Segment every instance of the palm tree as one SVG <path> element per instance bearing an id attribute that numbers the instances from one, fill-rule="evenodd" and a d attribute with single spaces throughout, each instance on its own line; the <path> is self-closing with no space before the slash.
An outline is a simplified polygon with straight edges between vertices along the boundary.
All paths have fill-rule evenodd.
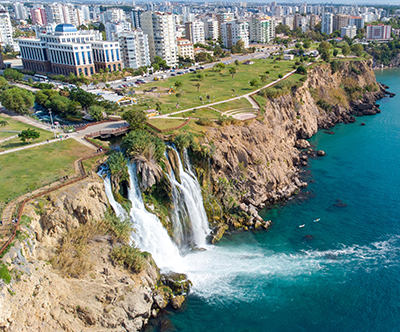
<path id="1" fill-rule="evenodd" d="M 176 93 L 176 96 L 178 100 L 178 104 L 179 102 L 179 100 L 181 96 L 181 93 Z"/>
<path id="2" fill-rule="evenodd" d="M 197 91 L 199 94 L 199 90 L 201 85 L 202 84 L 198 83 L 195 85 L 197 87 Z"/>
<path id="3" fill-rule="evenodd" d="M 159 112 L 161 113 L 162 107 L 161 108 L 161 103 L 160 102 L 156 102 L 156 106 L 155 109 Z"/>
<path id="4" fill-rule="evenodd" d="M 183 82 L 181 81 L 176 81 L 174 84 L 174 85 L 177 89 L 181 90 L 183 86 Z"/>
<path id="5" fill-rule="evenodd" d="M 229 73 L 232 75 L 232 81 L 234 79 L 234 75 L 237 73 L 237 69 L 233 67 L 229 69 Z"/>
<path id="6" fill-rule="evenodd" d="M 0 127 L 4 127 L 8 125 L 9 123 L 8 122 L 4 120 L 0 120 Z"/>

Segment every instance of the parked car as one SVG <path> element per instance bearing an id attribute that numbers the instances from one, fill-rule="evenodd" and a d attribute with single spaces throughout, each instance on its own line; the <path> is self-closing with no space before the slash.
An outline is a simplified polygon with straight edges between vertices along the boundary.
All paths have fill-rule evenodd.
<path id="1" fill-rule="evenodd" d="M 187 70 L 184 71 L 185 74 L 190 72 Z"/>
<path id="2" fill-rule="evenodd" d="M 171 73 L 171 77 L 177 76 L 175 74 L 175 73 Z"/>
<path id="3" fill-rule="evenodd" d="M 191 68 L 188 70 L 191 72 L 195 72 L 195 69 Z"/>
<path id="4" fill-rule="evenodd" d="M 184 73 L 182 72 L 177 72 L 177 75 L 182 75 Z"/>
<path id="5" fill-rule="evenodd" d="M 134 82 L 136 83 L 135 84 L 139 85 L 143 83 L 138 80 Z"/>
<path id="6" fill-rule="evenodd" d="M 205 70 L 204 66 L 200 66 L 199 68 L 203 70 L 204 68 Z"/>

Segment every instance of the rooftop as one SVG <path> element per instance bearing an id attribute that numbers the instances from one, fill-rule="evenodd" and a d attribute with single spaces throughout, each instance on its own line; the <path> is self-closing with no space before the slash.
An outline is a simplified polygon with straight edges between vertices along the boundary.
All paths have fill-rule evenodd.
<path id="1" fill-rule="evenodd" d="M 60 24 L 55 27 L 55 32 L 63 33 L 64 32 L 77 32 L 77 31 L 76 27 L 70 24 Z"/>

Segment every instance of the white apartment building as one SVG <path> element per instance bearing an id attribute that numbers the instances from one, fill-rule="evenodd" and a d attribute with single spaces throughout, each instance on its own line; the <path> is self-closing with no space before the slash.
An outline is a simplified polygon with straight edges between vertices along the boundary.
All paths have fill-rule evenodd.
<path id="1" fill-rule="evenodd" d="M 54 23 L 59 24 L 64 23 L 64 17 L 63 12 L 62 5 L 57 3 L 53 3 L 45 6 L 46 18 L 47 22 L 50 23 Z"/>
<path id="2" fill-rule="evenodd" d="M 38 38 L 21 38 L 18 40 L 21 50 L 21 55 L 24 69 L 30 70 L 43 73 L 50 73 L 61 74 L 67 76 L 71 73 L 77 75 L 92 76 L 97 68 L 109 68 L 110 71 L 119 70 L 123 67 L 120 59 L 118 42 L 107 42 L 100 39 L 101 35 L 92 31 L 78 31 L 73 25 L 67 24 L 60 24 L 55 27 L 54 33 L 47 33 L 39 34 Z"/>
<path id="3" fill-rule="evenodd" d="M 275 32 L 274 21 L 272 18 L 268 18 L 262 19 L 253 18 L 249 23 L 249 38 L 250 42 L 263 43 L 268 43 L 275 38 Z"/>
<path id="4" fill-rule="evenodd" d="M 126 21 L 122 21 L 118 22 L 109 22 L 105 24 L 106 40 L 111 41 L 117 40 L 117 37 L 118 33 L 125 31 L 129 31 L 131 30 L 131 26 L 130 22 Z"/>
<path id="5" fill-rule="evenodd" d="M 113 8 L 106 11 L 100 15 L 100 21 L 104 24 L 108 22 L 115 21 L 125 21 L 126 18 L 125 15 L 124 11 L 121 9 L 115 8 Z"/>
<path id="6" fill-rule="evenodd" d="M 14 7 L 15 17 L 18 20 L 24 20 L 28 18 L 27 12 L 27 8 L 22 4 L 24 3 L 16 2 L 15 2 L 13 6 Z"/>
<path id="7" fill-rule="evenodd" d="M 321 26 L 321 31 L 322 33 L 331 34 L 333 31 L 333 14 L 327 13 L 326 13 L 322 15 Z"/>
<path id="8" fill-rule="evenodd" d="M 290 30 L 293 30 L 294 28 L 294 17 L 292 16 L 287 16 L 282 19 L 282 24 L 288 26 Z"/>
<path id="9" fill-rule="evenodd" d="M 213 40 L 217 40 L 219 35 L 219 30 L 218 21 L 214 19 L 210 18 L 205 18 L 202 20 L 204 24 L 204 34 L 206 39 L 210 38 Z"/>
<path id="10" fill-rule="evenodd" d="M 172 14 L 160 12 L 149 12 L 142 13 L 141 18 L 141 23 L 143 32 L 148 35 L 150 55 L 151 62 L 153 61 L 155 56 L 158 56 L 165 60 L 168 66 L 173 67 L 177 66 L 177 44 L 175 36 L 175 25 Z"/>
<path id="11" fill-rule="evenodd" d="M 7 45 L 11 46 L 13 49 L 13 51 L 19 51 L 19 47 L 17 43 L 15 43 L 12 37 L 13 31 L 13 29 L 11 23 L 10 16 L 7 10 L 4 9 L 4 7 L 0 6 L 0 44 L 3 48 Z"/>
<path id="12" fill-rule="evenodd" d="M 184 59 L 190 58 L 190 59 L 194 60 L 194 48 L 193 43 L 191 43 L 188 39 L 182 38 L 178 38 L 177 41 L 178 51 L 178 55 Z"/>
<path id="13" fill-rule="evenodd" d="M 187 39 L 192 43 L 194 44 L 199 43 L 203 44 L 205 43 L 204 24 L 202 21 L 194 21 L 192 22 L 186 22 L 185 25 L 185 33 L 186 39 Z"/>
<path id="14" fill-rule="evenodd" d="M 135 30 L 131 31 L 122 32 L 118 33 L 118 39 L 120 47 L 121 58 L 125 67 L 136 69 L 142 67 L 151 65 L 149 48 L 148 37 L 142 30 Z"/>
<path id="15" fill-rule="evenodd" d="M 354 24 L 353 26 L 342 27 L 340 30 L 341 34 L 341 38 L 345 38 L 343 37 L 347 36 L 351 39 L 355 37 L 357 34 L 357 28 Z"/>
<path id="16" fill-rule="evenodd" d="M 217 14 L 218 27 L 219 31 L 219 36 L 222 36 L 222 24 L 233 21 L 234 19 L 234 13 L 226 12 L 225 13 L 221 13 Z"/>
<path id="17" fill-rule="evenodd" d="M 229 22 L 222 24 L 221 29 L 223 44 L 225 47 L 230 48 L 236 44 L 240 40 L 242 40 L 245 48 L 249 48 L 249 39 L 247 26 L 247 22 L 234 21 L 236 22 Z"/>

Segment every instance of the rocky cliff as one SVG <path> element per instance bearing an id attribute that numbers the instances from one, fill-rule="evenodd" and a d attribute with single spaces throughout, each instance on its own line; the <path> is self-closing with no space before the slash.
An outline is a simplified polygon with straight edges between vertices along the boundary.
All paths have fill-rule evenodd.
<path id="1" fill-rule="evenodd" d="M 318 154 L 314 150 L 306 151 L 310 144 L 304 140 L 315 134 L 319 128 L 327 129 L 340 122 L 348 123 L 357 121 L 354 116 L 378 114 L 379 109 L 375 102 L 385 96 L 385 90 L 376 82 L 371 61 L 341 62 L 338 68 L 332 68 L 328 65 L 318 65 L 308 70 L 308 76 L 301 87 L 293 87 L 291 93 L 272 99 L 264 98 L 263 115 L 249 124 L 209 129 L 202 143 L 214 152 L 211 157 L 209 178 L 203 176 L 203 184 L 208 181 L 207 186 L 230 213 L 224 218 L 230 226 L 237 228 L 255 226 L 260 227 L 255 207 L 261 208 L 280 199 L 288 197 L 307 184 L 299 179 L 300 166 L 306 166 L 308 156 Z M 236 214 L 240 218 L 231 218 L 232 213 Z M 318 155 L 323 155 L 322 150 Z"/>
<path id="2" fill-rule="evenodd" d="M 2 259 L 11 277 L 10 284 L 0 279 L 0 331 L 140 331 L 147 322 L 170 303 L 174 307 L 178 308 L 184 300 L 183 294 L 188 292 L 188 284 L 183 275 L 169 276 L 160 276 L 158 269 L 150 258 L 144 269 L 137 273 L 116 264 L 111 258 L 111 252 L 118 242 L 100 226 L 108 205 L 102 181 L 95 173 L 91 178 L 65 188 L 33 202 L 24 209 L 24 217 L 18 239 Z M 66 243 L 67 247 L 62 247 L 61 243 Z"/>

